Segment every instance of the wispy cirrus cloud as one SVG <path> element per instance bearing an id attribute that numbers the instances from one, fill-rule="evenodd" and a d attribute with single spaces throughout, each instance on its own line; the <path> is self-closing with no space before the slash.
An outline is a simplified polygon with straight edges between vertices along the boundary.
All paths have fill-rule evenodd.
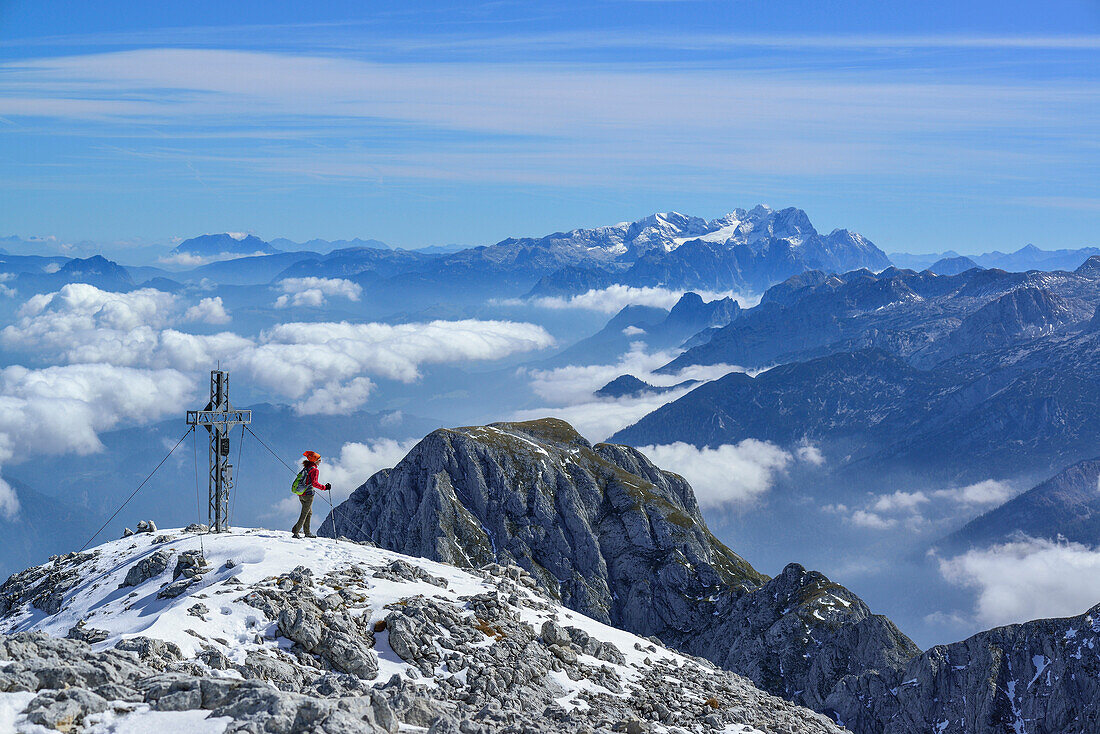
<path id="1" fill-rule="evenodd" d="M 381 63 L 345 57 L 197 48 L 155 48 L 8 62 L 0 66 L 0 115 L 14 119 L 42 119 L 106 130 L 135 125 L 166 131 L 268 141 L 272 126 L 298 140 L 346 140 L 351 129 L 367 123 L 393 143 L 383 151 L 342 146 L 223 151 L 158 148 L 147 155 L 231 166 L 237 175 L 279 172 L 303 176 L 429 178 L 557 183 L 562 175 L 584 183 L 628 182 L 632 172 L 663 167 L 671 177 L 736 173 L 846 173 L 964 171 L 976 165 L 1003 170 L 1050 155 L 1033 147 L 1007 155 L 989 137 L 1027 132 L 1032 138 L 1090 136 L 1100 107 L 1097 84 L 975 80 L 946 83 L 922 75 L 766 70 L 687 68 L 656 69 L 624 64 Z M 496 136 L 493 147 L 475 143 L 468 136 Z"/>

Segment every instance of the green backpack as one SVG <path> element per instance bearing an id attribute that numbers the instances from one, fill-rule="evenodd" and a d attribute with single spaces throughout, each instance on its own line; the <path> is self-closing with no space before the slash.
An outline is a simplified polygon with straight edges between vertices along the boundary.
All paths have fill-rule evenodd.
<path id="1" fill-rule="evenodd" d="M 292 484 L 291 491 L 296 495 L 302 496 L 310 486 L 310 482 L 308 478 L 308 468 L 303 468 L 297 475 Z"/>

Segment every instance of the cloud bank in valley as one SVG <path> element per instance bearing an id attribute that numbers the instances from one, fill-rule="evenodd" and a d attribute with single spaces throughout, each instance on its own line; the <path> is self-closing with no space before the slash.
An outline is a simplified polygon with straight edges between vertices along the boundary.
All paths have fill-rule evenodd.
<path id="1" fill-rule="evenodd" d="M 172 369 L 148 370 L 101 364 L 76 364 L 33 369 L 13 365 L 0 370 L 0 466 L 29 459 L 36 455 L 65 453 L 88 454 L 103 449 L 98 434 L 124 421 L 139 424 L 153 422 L 165 416 L 181 412 L 194 398 L 196 386 L 192 377 Z M 18 510 L 18 500 L 10 485 L 0 480 L 0 514 L 10 519 Z"/>
<path id="2" fill-rule="evenodd" d="M 958 556 L 938 560 L 939 571 L 947 581 L 958 586 L 975 589 L 977 593 L 974 614 L 979 623 L 986 627 L 1022 622 L 1034 619 L 1077 615 L 1091 608 L 1100 600 L 1100 549 L 1072 542 L 1022 537 L 1013 541 L 981 549 L 975 549 Z"/>
<path id="3" fill-rule="evenodd" d="M 151 289 L 116 294 L 84 284 L 72 284 L 54 293 L 33 297 L 20 309 L 17 322 L 0 330 L 0 345 L 44 360 L 161 369 L 198 370 L 218 361 L 232 369 L 243 370 L 252 380 L 281 399 L 289 399 L 301 413 L 347 413 L 365 404 L 378 378 L 412 382 L 420 378 L 421 365 L 490 360 L 551 347 L 555 341 L 541 325 L 519 322 L 474 319 L 397 324 L 333 322 L 279 324 L 250 338 L 229 331 L 205 335 L 187 333 L 172 327 L 179 323 L 196 320 L 218 324 L 226 315 L 220 298 L 204 298 L 188 308 L 178 296 Z M 320 288 L 349 297 L 358 294 L 347 280 L 298 278 L 299 294 Z"/>
<path id="4" fill-rule="evenodd" d="M 672 290 L 661 287 L 636 287 L 617 284 L 602 289 L 593 289 L 581 294 L 570 296 L 550 296 L 538 297 L 525 301 L 512 299 L 507 303 L 516 304 L 525 303 L 543 308 L 559 310 L 564 309 L 584 309 L 612 315 L 628 305 L 648 306 L 671 309 L 688 290 Z M 695 290 L 707 302 L 728 297 L 735 298 L 744 309 L 755 305 L 761 300 L 759 296 L 747 295 L 729 291 L 719 292 Z"/>
<path id="5" fill-rule="evenodd" d="M 709 380 L 742 368 L 730 365 L 694 365 L 674 375 L 656 374 L 655 370 L 672 360 L 679 353 L 674 351 L 645 352 L 643 343 L 636 343 L 613 364 L 575 365 L 546 370 L 522 368 L 520 374 L 529 378 L 532 391 L 546 406 L 518 411 L 511 416 L 513 420 L 530 420 L 552 415 L 571 423 L 581 434 L 594 441 L 601 441 L 667 403 L 685 395 L 692 388 L 686 387 L 664 393 L 612 399 L 595 398 L 594 392 L 621 374 L 631 374 L 655 386 L 671 386 L 688 379 Z"/>

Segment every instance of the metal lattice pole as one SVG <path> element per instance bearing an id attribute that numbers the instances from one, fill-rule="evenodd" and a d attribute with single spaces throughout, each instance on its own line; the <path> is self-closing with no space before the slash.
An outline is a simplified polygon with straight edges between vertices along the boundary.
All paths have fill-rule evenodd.
<path id="1" fill-rule="evenodd" d="M 210 386 L 210 401 L 202 411 L 187 411 L 187 424 L 192 425 L 203 425 L 207 430 L 210 438 L 209 451 L 209 493 L 208 520 L 212 532 L 223 532 L 229 530 L 229 496 L 233 486 L 233 466 L 229 463 L 230 449 L 229 432 L 232 426 L 251 423 L 251 410 L 234 410 L 229 400 L 229 372 L 214 369 L 211 373 Z"/>

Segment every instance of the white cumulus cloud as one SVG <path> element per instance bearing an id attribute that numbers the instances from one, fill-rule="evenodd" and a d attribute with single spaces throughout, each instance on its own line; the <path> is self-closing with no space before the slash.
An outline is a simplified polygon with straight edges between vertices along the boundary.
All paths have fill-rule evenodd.
<path id="1" fill-rule="evenodd" d="M 73 284 L 55 293 L 32 297 L 20 310 L 17 322 L 0 330 L 0 346 L 15 351 L 24 351 L 40 359 L 75 364 L 102 364 L 160 369 L 201 370 L 219 361 L 228 368 L 242 370 L 278 398 L 292 400 L 300 413 L 347 413 L 362 405 L 373 391 L 374 377 L 415 382 L 423 364 L 492 360 L 549 347 L 555 342 L 546 329 L 531 323 L 474 319 L 401 324 L 332 322 L 279 324 L 251 339 L 231 332 L 204 335 L 190 334 L 168 326 L 182 315 L 176 297 L 150 288 L 119 295 L 84 284 Z M 228 316 L 219 297 L 203 299 L 181 316 L 216 322 Z"/>
<path id="2" fill-rule="evenodd" d="M 231 319 L 225 308 L 221 296 L 202 298 L 199 303 L 189 308 L 184 314 L 183 321 L 202 322 L 213 324 L 221 324 L 228 323 Z"/>
<path id="3" fill-rule="evenodd" d="M 251 345 L 250 341 L 229 333 L 205 336 L 190 335 L 166 327 L 181 317 L 179 300 L 175 295 L 153 289 L 142 289 L 126 293 L 106 292 L 88 284 L 68 284 L 57 292 L 33 296 L 19 310 L 16 321 L 0 331 L 0 344 L 7 349 L 33 354 L 46 360 L 70 363 L 93 363 L 160 368 L 192 369 Z M 219 298 L 205 298 L 181 318 L 197 317 L 215 323 L 226 314 Z"/>
<path id="4" fill-rule="evenodd" d="M 939 571 L 948 582 L 959 586 L 976 589 L 977 595 L 974 612 L 978 622 L 987 627 L 1022 622 L 1039 618 L 1069 616 L 1082 613 L 1100 601 L 1100 549 L 1078 543 L 1024 537 L 1016 540 L 982 549 L 976 549 L 955 557 L 939 560 Z"/>
<path id="5" fill-rule="evenodd" d="M 989 479 L 963 487 L 937 490 L 932 493 L 933 498 L 948 500 L 962 505 L 975 507 L 1000 505 L 1017 495 L 1017 491 L 1010 483 Z"/>
<path id="6" fill-rule="evenodd" d="M 856 526 L 874 529 L 888 529 L 893 527 L 897 524 L 897 520 L 893 518 L 886 518 L 876 513 L 863 510 L 855 510 L 850 517 L 850 521 Z"/>
<path id="7" fill-rule="evenodd" d="M 334 322 L 279 324 L 261 335 L 262 344 L 250 360 L 253 371 L 259 375 L 270 369 L 264 365 L 272 362 L 279 369 L 290 371 L 287 394 L 302 394 L 304 387 L 293 387 L 294 377 L 318 378 L 345 379 L 364 372 L 406 382 L 418 380 L 420 364 L 498 359 L 515 353 L 543 349 L 554 344 L 553 338 L 540 326 L 527 322 L 464 320 L 398 324 Z"/>
<path id="8" fill-rule="evenodd" d="M 282 279 L 276 286 L 284 293 L 275 300 L 275 308 L 297 307 L 301 306 L 318 307 L 325 305 L 327 297 L 340 297 L 357 302 L 363 293 L 360 285 L 349 280 L 336 278 L 302 277 Z"/>
<path id="9" fill-rule="evenodd" d="M 20 506 L 16 491 L 0 476 L 0 517 L 10 520 L 14 518 L 18 513 Z"/>
<path id="10" fill-rule="evenodd" d="M 863 508 L 853 508 L 850 514 L 847 507 L 841 514 L 856 526 L 874 529 L 889 529 L 903 522 L 909 529 L 934 528 L 971 516 L 977 511 L 1002 504 L 1018 494 L 1016 489 L 1011 482 L 990 479 L 960 487 L 951 487 L 929 491 L 923 490 L 906 491 L 902 490 L 878 495 L 870 494 Z M 839 512 L 834 504 L 830 511 Z"/>
<path id="11" fill-rule="evenodd" d="M 872 506 L 874 512 L 883 513 L 913 511 L 922 504 L 930 501 L 924 493 L 919 491 L 915 492 L 895 491 L 894 493 L 879 496 Z"/>
<path id="12" fill-rule="evenodd" d="M 677 442 L 672 444 L 640 447 L 639 450 L 661 468 L 681 475 L 690 483 L 701 507 L 710 508 L 727 506 L 748 505 L 758 499 L 772 487 L 777 474 L 785 470 L 794 460 L 793 455 L 772 443 L 749 438 L 735 444 L 723 445 L 716 448 L 697 448 L 687 443 Z"/>

